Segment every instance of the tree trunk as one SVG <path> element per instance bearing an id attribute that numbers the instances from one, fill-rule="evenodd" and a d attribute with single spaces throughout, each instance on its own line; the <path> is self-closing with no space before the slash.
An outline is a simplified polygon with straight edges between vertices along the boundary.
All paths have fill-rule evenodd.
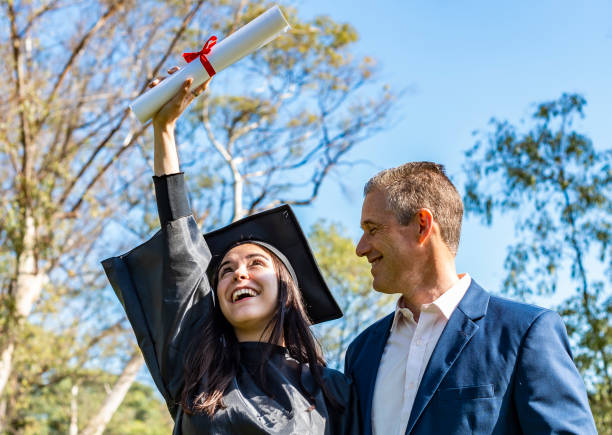
<path id="1" fill-rule="evenodd" d="M 41 273 L 38 269 L 35 252 L 36 244 L 36 230 L 33 217 L 27 214 L 24 221 L 23 249 L 18 258 L 14 285 L 10 294 L 14 301 L 14 310 L 12 310 L 12 318 L 7 321 L 9 331 L 17 326 L 31 313 L 33 305 L 37 301 L 48 278 L 46 274 Z M 1 341 L 0 354 L 0 396 L 3 393 L 11 373 L 14 345 L 14 334 L 7 334 L 6 339 Z"/>
<path id="2" fill-rule="evenodd" d="M 8 401 L 7 398 L 3 398 L 5 399 L 0 400 L 0 433 L 4 433 L 4 429 L 6 416 L 7 404 Z"/>
<path id="3" fill-rule="evenodd" d="M 102 433 L 115 412 L 120 405 L 144 362 L 139 350 L 130 360 L 124 368 L 119 378 L 107 396 L 98 413 L 90 421 L 85 429 L 81 433 L 81 435 L 100 435 Z"/>
<path id="4" fill-rule="evenodd" d="M 69 431 L 69 435 L 78 435 L 78 392 L 79 388 L 77 384 L 74 384 L 71 389 L 71 415 Z"/>
<path id="5" fill-rule="evenodd" d="M 6 343 L 2 343 L 3 347 L 1 351 L 0 360 L 0 396 L 3 391 L 8 381 L 11 372 L 12 364 L 12 357 L 14 349 L 14 344 L 12 340 L 11 340 Z M 1 418 L 3 414 L 0 414 Z"/>

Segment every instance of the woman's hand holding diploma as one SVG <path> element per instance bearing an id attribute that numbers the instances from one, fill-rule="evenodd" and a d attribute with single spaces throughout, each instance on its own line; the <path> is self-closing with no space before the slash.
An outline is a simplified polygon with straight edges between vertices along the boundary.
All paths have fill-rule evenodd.
<path id="1" fill-rule="evenodd" d="M 186 53 L 182 55 L 188 63 L 174 76 L 164 84 L 137 97 L 130 106 L 136 116 L 142 123 L 146 123 L 179 89 L 188 76 L 192 78 L 193 92 L 197 91 L 203 82 L 269 42 L 285 31 L 289 29 L 289 25 L 278 6 L 274 6 L 247 24 L 217 43 L 217 36 L 210 37 L 199 52 Z"/>
<path id="2" fill-rule="evenodd" d="M 176 122 L 183 112 L 191 102 L 194 99 L 207 89 L 211 79 L 209 79 L 192 91 L 190 89 L 193 79 L 188 77 L 179 90 L 154 116 L 152 121 L 154 129 L 154 172 L 156 176 L 178 173 L 180 169 L 174 134 L 174 130 Z M 148 86 L 152 88 L 159 84 L 165 77 L 157 78 Z M 180 69 L 176 66 L 168 70 L 169 75 L 174 73 Z"/>

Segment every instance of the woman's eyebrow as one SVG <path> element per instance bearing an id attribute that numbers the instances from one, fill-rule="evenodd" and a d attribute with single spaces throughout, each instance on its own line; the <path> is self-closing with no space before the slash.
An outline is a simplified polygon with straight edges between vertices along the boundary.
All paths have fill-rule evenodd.
<path id="1" fill-rule="evenodd" d="M 259 257 L 267 260 L 270 261 L 270 258 L 267 256 L 261 253 L 251 253 L 253 254 L 249 254 L 245 257 L 248 259 L 255 257 Z"/>
<path id="2" fill-rule="evenodd" d="M 221 263 L 218 269 L 220 270 L 221 269 L 226 265 L 230 263 L 230 260 L 225 260 L 225 261 Z"/>
<path id="3" fill-rule="evenodd" d="M 261 253 L 254 253 L 246 255 L 245 259 L 250 259 L 254 257 L 259 257 L 264 259 L 268 261 L 270 261 L 270 258 Z M 226 265 L 232 263 L 232 261 L 230 260 L 225 260 L 220 264 L 219 269 L 223 268 Z"/>

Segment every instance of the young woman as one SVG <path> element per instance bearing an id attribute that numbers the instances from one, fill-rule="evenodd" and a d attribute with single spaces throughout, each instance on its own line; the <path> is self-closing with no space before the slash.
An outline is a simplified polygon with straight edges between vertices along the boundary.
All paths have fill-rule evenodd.
<path id="1" fill-rule="evenodd" d="M 288 207 L 250 217 L 202 237 L 189 207 L 174 141 L 174 123 L 194 97 L 206 89 L 207 83 L 191 92 L 189 79 L 174 98 L 166 104 L 154 118 L 155 150 L 155 186 L 161 229 L 152 239 L 123 256 L 110 258 L 103 262 L 106 273 L 126 312 L 155 383 L 164 397 L 175 422 L 174 434 L 296 434 L 360 433 L 358 408 L 350 380 L 341 373 L 327 368 L 309 327 L 313 323 L 339 317 L 341 313 L 324 283 L 296 220 Z"/>

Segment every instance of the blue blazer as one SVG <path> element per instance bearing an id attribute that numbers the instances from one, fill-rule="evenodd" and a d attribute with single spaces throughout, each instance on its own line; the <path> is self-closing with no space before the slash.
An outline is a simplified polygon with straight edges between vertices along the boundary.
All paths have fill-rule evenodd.
<path id="1" fill-rule="evenodd" d="M 583 435 L 597 433 L 589 406 L 583 381 L 573 361 L 564 324 L 555 312 L 541 308 L 492 296 L 472 280 L 470 287 L 449 320 L 434 350 L 419 387 L 405 434 L 459 434 L 570 433 Z M 365 434 L 372 434 L 371 416 L 372 400 L 378 369 L 393 320 L 393 313 L 368 327 L 352 342 L 347 351 L 345 362 L 345 373 L 353 377 L 359 396 Z"/>

